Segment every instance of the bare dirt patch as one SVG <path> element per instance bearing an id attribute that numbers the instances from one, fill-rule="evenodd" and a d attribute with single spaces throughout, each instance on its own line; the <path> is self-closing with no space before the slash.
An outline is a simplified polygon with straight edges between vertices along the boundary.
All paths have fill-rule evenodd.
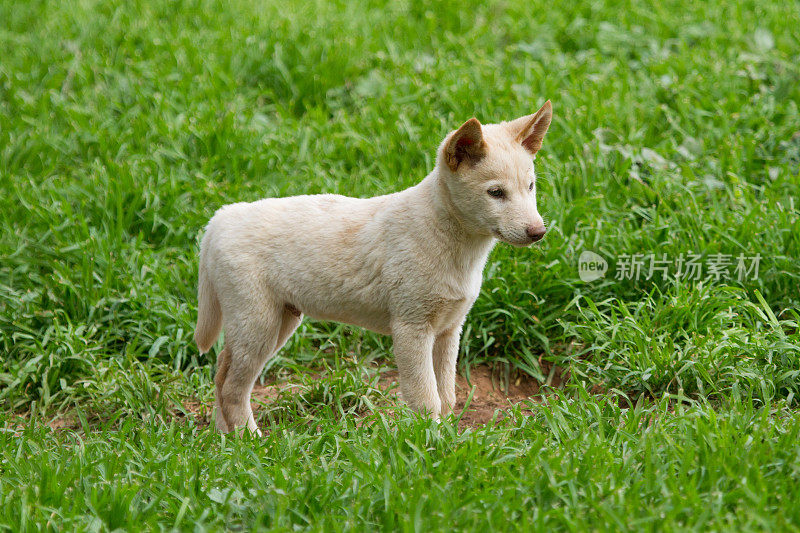
<path id="1" fill-rule="evenodd" d="M 459 428 L 482 426 L 505 417 L 512 408 L 529 400 L 538 401 L 541 397 L 541 383 L 527 374 L 521 373 L 512 374 L 505 388 L 502 374 L 486 364 L 472 367 L 469 377 L 459 374 L 456 380 L 456 392 L 457 400 L 454 412 L 460 416 Z M 399 394 L 397 370 L 383 372 L 379 381 L 379 386 L 390 394 Z M 556 387 L 561 386 L 566 377 L 559 368 L 555 368 L 549 385 Z M 471 391 L 472 396 L 465 412 L 463 411 Z M 529 409 L 522 408 L 522 413 L 530 413 Z"/>

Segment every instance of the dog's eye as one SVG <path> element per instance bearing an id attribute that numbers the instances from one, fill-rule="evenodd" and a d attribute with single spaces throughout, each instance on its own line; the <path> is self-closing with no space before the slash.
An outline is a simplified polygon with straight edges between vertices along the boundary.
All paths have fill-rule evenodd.
<path id="1" fill-rule="evenodd" d="M 529 186 L 529 191 L 533 191 L 533 187 L 534 185 L 532 181 Z"/>
<path id="2" fill-rule="evenodd" d="M 505 195 L 504 191 L 501 188 L 497 187 L 493 187 L 486 192 L 491 196 L 495 198 L 503 198 Z"/>

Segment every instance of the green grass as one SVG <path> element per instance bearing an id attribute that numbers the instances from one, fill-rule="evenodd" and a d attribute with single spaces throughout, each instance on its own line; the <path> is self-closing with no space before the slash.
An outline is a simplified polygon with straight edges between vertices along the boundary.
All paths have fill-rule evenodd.
<path id="1" fill-rule="evenodd" d="M 4 473 L 0 481 L 4 501 L 0 520 L 14 529 L 46 523 L 67 528 L 179 529 L 254 528 L 289 530 L 298 527 L 322 531 L 380 529 L 409 531 L 426 530 L 563 528 L 568 529 L 738 529 L 773 530 L 798 528 L 800 423 L 794 413 L 755 411 L 744 404 L 725 414 L 700 406 L 672 412 L 665 401 L 648 408 L 621 409 L 613 402 L 584 395 L 570 400 L 560 395 L 537 407 L 533 416 L 518 415 L 493 429 L 457 432 L 449 422 L 439 426 L 409 417 L 394 421 L 378 413 L 365 426 L 357 427 L 352 418 L 318 420 L 315 426 L 286 422 L 259 440 L 222 438 L 192 424 L 142 423 L 129 418 L 112 429 L 88 429 L 85 435 L 56 433 L 33 424 L 18 435 L 0 434 Z"/>
<path id="2" fill-rule="evenodd" d="M 204 1 L 58 2 L 0 0 L 0 422 L 0 529 L 269 528 L 435 530 L 457 528 L 527 529 L 529 525 L 570 529 L 797 529 L 800 470 L 800 203 L 800 56 L 798 3 L 587 0 L 576 2 L 232 2 Z M 498 426 L 456 432 L 453 419 L 437 428 L 406 411 L 372 409 L 385 400 L 364 367 L 390 359 L 391 340 L 350 326 L 306 322 L 267 370 L 303 383 L 302 395 L 286 394 L 259 412 L 265 439 L 223 439 L 180 414 L 185 399 L 211 402 L 214 352 L 201 357 L 192 343 L 198 234 L 220 205 L 270 196 L 328 192 L 370 197 L 413 185 L 430 170 L 439 139 L 472 115 L 487 123 L 534 112 L 547 97 L 554 102 L 555 118 L 537 162 L 540 208 L 552 229 L 542 245 L 526 251 L 499 245 L 489 259 L 483 291 L 465 325 L 461 367 L 489 361 L 546 380 L 552 364 L 570 371 L 565 389 Z M 670 257 L 761 256 L 757 279 L 614 279 L 624 257 L 639 253 Z M 607 277 L 587 284 L 579 279 L 578 257 L 585 249 L 597 252 L 611 263 Z M 79 420 L 79 429 L 54 431 L 41 422 L 63 414 Z M 328 369 L 318 381 L 304 371 Z M 356 412 L 375 423 L 356 423 Z"/>

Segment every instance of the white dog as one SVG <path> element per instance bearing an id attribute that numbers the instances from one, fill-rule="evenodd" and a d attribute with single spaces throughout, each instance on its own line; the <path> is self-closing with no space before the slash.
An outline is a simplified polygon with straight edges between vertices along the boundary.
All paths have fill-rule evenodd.
<path id="1" fill-rule="evenodd" d="M 479 294 L 486 258 L 498 239 L 519 247 L 541 240 L 547 230 L 537 208 L 533 157 L 541 147 L 553 114 L 549 100 L 536 113 L 508 122 L 482 126 L 475 117 L 447 136 L 439 147 L 435 169 L 416 186 L 388 195 L 365 199 L 331 195 L 295 196 L 228 205 L 220 209 L 209 222 L 201 245 L 199 271 L 199 308 L 195 340 L 201 352 L 207 352 L 225 327 L 225 347 L 220 354 L 216 380 L 216 427 L 223 433 L 244 425 L 257 432 L 250 404 L 251 390 L 266 361 L 282 347 L 301 322 L 303 313 L 317 319 L 346 322 L 392 336 L 402 395 L 412 408 L 424 411 L 436 419 L 452 410 L 455 402 L 455 374 L 462 322 Z"/>

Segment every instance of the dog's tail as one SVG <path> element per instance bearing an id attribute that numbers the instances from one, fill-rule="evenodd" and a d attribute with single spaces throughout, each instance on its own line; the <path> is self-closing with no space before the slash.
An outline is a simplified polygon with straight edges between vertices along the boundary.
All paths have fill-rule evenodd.
<path id="1" fill-rule="evenodd" d="M 194 337 L 194 339 L 201 353 L 207 352 L 212 346 L 219 336 L 222 325 L 222 314 L 219 300 L 215 290 L 205 270 L 202 254 L 199 266 L 198 293 L 198 317 Z"/>

